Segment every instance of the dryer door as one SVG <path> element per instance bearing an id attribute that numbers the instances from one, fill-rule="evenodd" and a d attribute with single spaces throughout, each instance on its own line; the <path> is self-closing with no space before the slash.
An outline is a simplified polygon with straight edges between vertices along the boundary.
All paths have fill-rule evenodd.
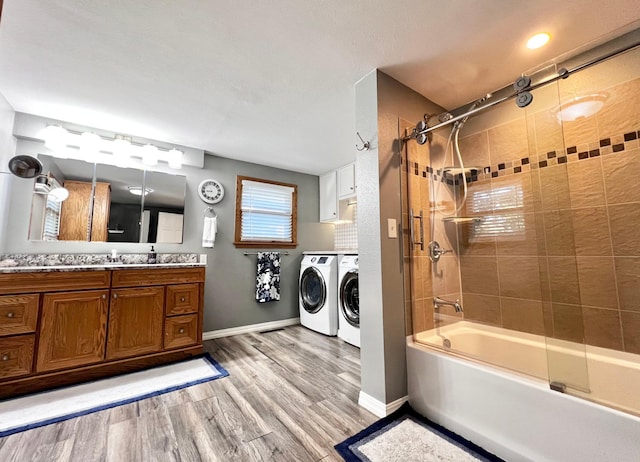
<path id="1" fill-rule="evenodd" d="M 318 269 L 314 267 L 308 267 L 302 272 L 299 285 L 300 297 L 302 305 L 307 312 L 313 314 L 318 312 L 325 304 L 327 291 L 324 277 Z"/>
<path id="2" fill-rule="evenodd" d="M 359 327 L 359 322 L 360 318 L 359 313 L 358 277 L 358 269 L 352 269 L 343 276 L 340 286 L 339 294 L 340 300 L 340 307 L 343 315 L 349 324 L 355 327 Z"/>

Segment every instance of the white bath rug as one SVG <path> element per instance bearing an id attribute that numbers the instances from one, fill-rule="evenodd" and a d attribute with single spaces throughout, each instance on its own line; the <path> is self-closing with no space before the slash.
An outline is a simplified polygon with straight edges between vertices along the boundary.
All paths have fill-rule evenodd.
<path id="1" fill-rule="evenodd" d="M 206 355 L 184 361 L 108 378 L 29 395 L 0 402 L 0 437 L 114 407 L 228 376 L 228 372 L 210 356 Z"/>
<path id="2" fill-rule="evenodd" d="M 418 415 L 407 405 L 392 415 L 380 420 L 358 434 L 335 446 L 340 455 L 348 462 L 404 462 L 408 461 L 423 462 L 458 462 L 501 461 L 503 460 L 474 444 Z"/>

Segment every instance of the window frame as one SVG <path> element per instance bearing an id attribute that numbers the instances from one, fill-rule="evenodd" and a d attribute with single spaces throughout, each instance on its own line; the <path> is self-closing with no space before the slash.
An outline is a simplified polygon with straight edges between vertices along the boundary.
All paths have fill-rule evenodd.
<path id="1" fill-rule="evenodd" d="M 280 248 L 293 248 L 297 247 L 297 194 L 298 188 L 296 184 L 287 183 L 246 176 L 237 175 L 236 180 L 235 217 L 234 246 L 238 248 L 255 248 L 259 247 Z M 245 180 L 293 188 L 292 199 L 292 212 L 291 216 L 292 222 L 292 229 L 291 242 L 262 240 L 242 241 L 241 236 L 242 210 L 242 197 L 243 187 L 242 182 Z"/>

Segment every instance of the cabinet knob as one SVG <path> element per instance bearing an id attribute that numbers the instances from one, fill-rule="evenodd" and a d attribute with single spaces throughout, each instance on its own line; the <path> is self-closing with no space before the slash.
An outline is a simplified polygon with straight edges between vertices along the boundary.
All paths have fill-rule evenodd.
<path id="1" fill-rule="evenodd" d="M 181 298 L 180 296 L 180 301 L 183 302 L 185 302 L 185 298 L 183 295 Z"/>
<path id="2" fill-rule="evenodd" d="M 182 326 L 181 328 L 179 328 L 178 332 L 181 334 L 185 332 L 185 330 Z"/>
<path id="3" fill-rule="evenodd" d="M 6 316 L 8 317 L 6 318 L 14 318 L 15 315 L 14 312 L 8 312 Z"/>
<path id="4" fill-rule="evenodd" d="M 113 294 L 113 298 L 116 299 L 118 298 L 118 295 L 117 294 Z"/>
<path id="5" fill-rule="evenodd" d="M 2 354 L 2 361 L 8 361 L 10 357 L 9 356 L 8 354 L 4 354 L 3 356 Z"/>
<path id="6" fill-rule="evenodd" d="M 102 299 L 106 299 L 107 297 L 106 293 L 105 295 L 104 293 L 102 296 Z"/>

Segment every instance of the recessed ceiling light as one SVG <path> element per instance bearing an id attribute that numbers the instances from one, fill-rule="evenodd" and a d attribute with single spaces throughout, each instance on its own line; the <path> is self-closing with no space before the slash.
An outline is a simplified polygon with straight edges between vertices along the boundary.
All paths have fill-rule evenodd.
<path id="1" fill-rule="evenodd" d="M 527 48 L 532 49 L 536 49 L 541 47 L 545 45 L 550 39 L 550 35 L 547 33 L 540 33 L 533 36 L 528 40 L 527 44 Z"/>

